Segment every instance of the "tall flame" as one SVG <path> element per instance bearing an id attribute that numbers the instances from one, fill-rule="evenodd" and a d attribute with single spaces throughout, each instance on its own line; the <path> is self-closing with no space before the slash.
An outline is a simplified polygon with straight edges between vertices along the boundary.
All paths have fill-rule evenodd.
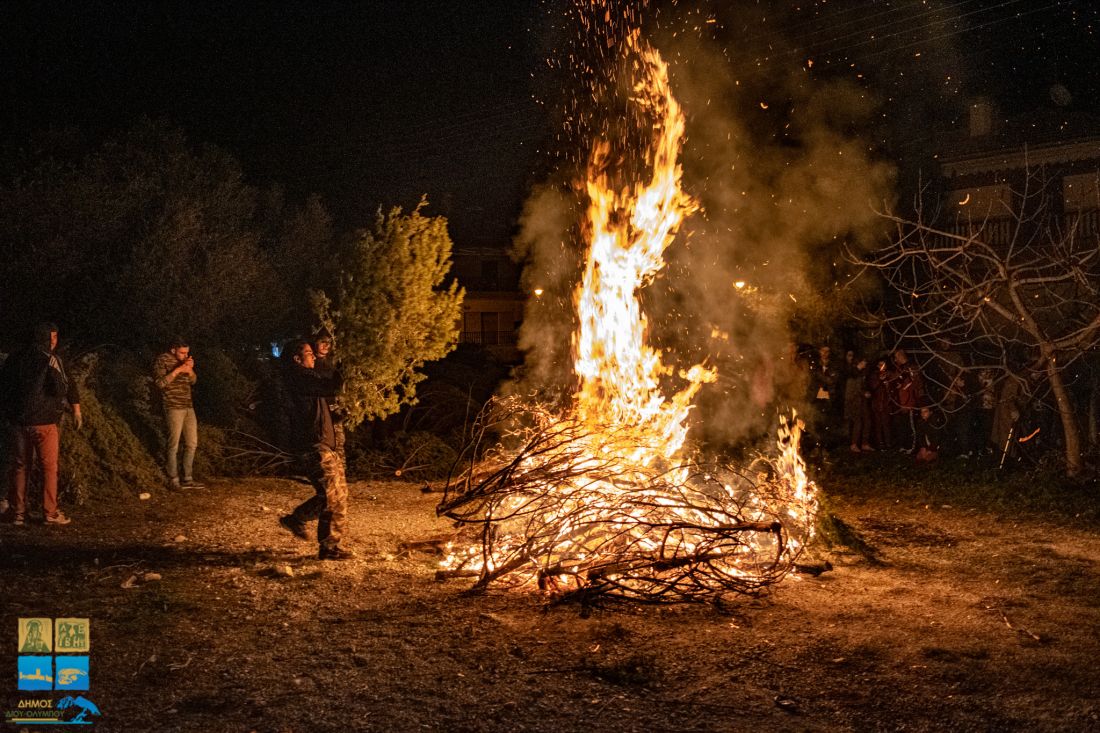
<path id="1" fill-rule="evenodd" d="M 643 73 L 634 90 L 636 101 L 655 117 L 654 138 L 647 156 L 652 172 L 648 181 L 615 191 L 608 172 L 610 146 L 606 141 L 595 145 L 588 167 L 587 191 L 590 201 L 586 219 L 589 249 L 584 276 L 574 296 L 580 323 L 574 338 L 575 370 L 582 383 L 575 400 L 578 417 L 588 425 L 642 425 L 657 441 L 664 458 L 670 459 L 679 451 L 687 435 L 686 422 L 692 399 L 702 383 L 715 379 L 715 373 L 698 364 L 681 375 L 689 384 L 667 400 L 660 386 L 661 377 L 672 373 L 646 339 L 648 325 L 638 294 L 664 266 L 664 251 L 671 244 L 684 217 L 696 210 L 696 203 L 682 190 L 679 158 L 685 127 L 684 115 L 670 88 L 667 65 L 653 48 L 640 49 Z M 632 35 L 630 45 L 638 43 Z"/>

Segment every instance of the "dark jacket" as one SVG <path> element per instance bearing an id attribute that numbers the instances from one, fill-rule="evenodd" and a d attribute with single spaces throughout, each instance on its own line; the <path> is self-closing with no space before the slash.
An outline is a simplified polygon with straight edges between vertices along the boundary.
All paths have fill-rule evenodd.
<path id="1" fill-rule="evenodd" d="M 69 405 L 79 404 L 80 399 L 76 383 L 67 374 L 60 358 L 50 350 L 50 330 L 37 329 L 32 343 L 23 350 L 9 357 L 0 370 L 0 408 L 5 419 L 18 425 L 28 426 L 58 424 Z"/>
<path id="2" fill-rule="evenodd" d="M 846 419 L 857 420 L 861 418 L 865 409 L 869 407 L 869 402 L 865 394 L 869 391 L 867 387 L 867 369 L 860 370 L 853 364 L 848 370 L 847 378 L 845 382 L 844 393 L 843 414 Z"/>
<path id="3" fill-rule="evenodd" d="M 285 369 L 284 376 L 290 414 L 292 450 L 303 451 L 320 449 L 337 450 L 337 444 L 330 405 L 342 386 L 343 378 L 339 370 L 323 371 L 307 368 L 296 363 L 289 363 Z"/>

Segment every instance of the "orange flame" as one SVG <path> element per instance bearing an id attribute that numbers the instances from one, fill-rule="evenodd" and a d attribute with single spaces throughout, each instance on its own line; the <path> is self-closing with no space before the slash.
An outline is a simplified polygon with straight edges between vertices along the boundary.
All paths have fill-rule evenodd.
<path id="1" fill-rule="evenodd" d="M 722 578 L 748 578 L 747 587 L 757 588 L 789 564 L 812 533 L 817 500 L 797 447 L 802 423 L 783 420 L 779 432 L 779 458 L 768 463 L 774 475 L 768 496 L 745 490 L 751 482 L 713 473 L 682 457 L 693 399 L 703 384 L 715 380 L 717 372 L 699 363 L 678 373 L 685 386 L 667 397 L 661 385 L 674 371 L 647 341 L 648 322 L 638 295 L 665 265 L 664 254 L 685 218 L 698 207 L 682 189 L 679 159 L 685 128 L 684 115 L 670 88 L 667 66 L 656 51 L 640 43 L 635 32 L 625 46 L 641 60 L 633 99 L 654 119 L 654 134 L 644 159 L 649 171 L 647 180 L 617 190 L 612 184 L 611 143 L 596 143 L 589 161 L 586 188 L 590 201 L 584 223 L 589 245 L 584 273 L 574 297 L 579 323 L 573 338 L 574 368 L 580 382 L 570 413 L 557 419 L 534 407 L 533 420 L 579 426 L 580 443 L 564 441 L 510 464 L 514 478 L 545 465 L 566 466 L 561 483 L 515 494 L 487 506 L 482 522 L 497 522 L 485 548 L 457 548 L 442 565 L 490 574 L 506 571 L 528 583 L 561 576 L 563 583 L 626 578 L 619 587 L 638 590 L 661 586 L 660 568 L 677 568 L 688 562 L 704 562 L 722 588 Z M 751 524 L 756 535 L 743 542 L 728 542 L 714 537 Z"/>
<path id="2" fill-rule="evenodd" d="M 687 434 L 686 420 L 694 396 L 702 383 L 715 380 L 716 372 L 697 365 L 679 375 L 689 383 L 670 399 L 665 399 L 659 384 L 661 377 L 671 373 L 656 350 L 645 341 L 648 324 L 637 293 L 664 267 L 664 251 L 672 242 L 684 217 L 696 210 L 696 203 L 682 190 L 679 158 L 685 126 L 683 113 L 669 86 L 667 66 L 654 49 L 641 49 L 642 65 L 647 72 L 635 88 L 636 101 L 657 117 L 654 142 L 648 156 L 652 171 L 649 181 L 618 192 L 613 189 L 607 170 L 610 146 L 606 141 L 596 145 L 589 162 L 587 229 L 590 247 L 583 279 L 574 296 L 580 323 L 574 338 L 575 370 L 582 382 L 575 401 L 578 416 L 586 425 L 641 425 L 658 439 L 664 458 L 672 458 L 682 446 Z"/>

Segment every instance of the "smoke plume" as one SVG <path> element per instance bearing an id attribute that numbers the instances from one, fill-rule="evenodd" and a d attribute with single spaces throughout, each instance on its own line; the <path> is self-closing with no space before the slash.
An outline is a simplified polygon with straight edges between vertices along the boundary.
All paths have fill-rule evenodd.
<path id="1" fill-rule="evenodd" d="M 847 81 L 816 79 L 803 63 L 789 65 L 779 75 L 765 76 L 732 58 L 696 16 L 683 23 L 652 24 L 644 31 L 670 64 L 673 90 L 688 116 L 683 158 L 685 189 L 702 204 L 667 251 L 668 266 L 642 294 L 651 325 L 650 341 L 669 351 L 665 361 L 686 365 L 705 360 L 719 371 L 719 381 L 704 388 L 697 399 L 696 436 L 709 443 L 728 444 L 774 431 L 777 411 L 801 404 L 805 397 L 803 375 L 794 358 L 797 343 L 823 341 L 838 324 L 840 305 L 834 289 L 846 280 L 841 249 L 871 247 L 883 233 L 876 212 L 892 194 L 893 167 L 874 158 L 868 138 L 877 103 L 867 91 Z M 568 387 L 572 380 L 570 338 L 574 325 L 573 294 L 585 252 L 579 226 L 585 203 L 579 181 L 586 150 L 565 156 L 554 179 L 534 189 L 525 206 L 515 250 L 525 263 L 523 287 L 543 294 L 529 299 L 520 339 L 527 361 L 513 390 Z M 574 129 L 596 136 L 614 128 L 592 121 L 599 109 L 616 108 L 604 98 L 591 105 L 574 101 Z M 603 95 L 624 93 L 625 84 L 588 85 Z M 748 42 L 775 46 L 779 39 L 758 37 Z M 583 147 L 582 134 L 563 138 Z M 743 48 L 737 59 L 752 58 Z"/>

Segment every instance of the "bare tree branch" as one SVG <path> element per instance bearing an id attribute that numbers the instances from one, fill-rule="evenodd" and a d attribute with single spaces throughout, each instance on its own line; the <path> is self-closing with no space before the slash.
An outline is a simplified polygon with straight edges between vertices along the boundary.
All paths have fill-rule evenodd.
<path id="1" fill-rule="evenodd" d="M 1042 386 L 1053 394 L 1062 420 L 1068 473 L 1075 474 L 1082 469 L 1080 438 L 1067 388 L 1066 367 L 1100 348 L 1100 239 L 1095 232 L 1087 237 L 1079 215 L 1060 219 L 1050 201 L 1054 192 L 1040 170 L 1029 170 L 1021 186 L 976 222 L 957 216 L 954 222 L 930 220 L 924 216 L 924 190 L 918 199 L 916 217 L 911 220 L 889 211 L 880 214 L 898 227 L 893 243 L 865 257 L 852 257 L 867 270 L 877 271 L 897 296 L 895 307 L 881 315 L 882 321 L 916 352 L 943 364 L 948 374 L 973 369 L 993 368 L 1012 376 L 1032 392 Z M 1032 367 L 1029 373 L 1023 373 L 1021 359 Z"/>

